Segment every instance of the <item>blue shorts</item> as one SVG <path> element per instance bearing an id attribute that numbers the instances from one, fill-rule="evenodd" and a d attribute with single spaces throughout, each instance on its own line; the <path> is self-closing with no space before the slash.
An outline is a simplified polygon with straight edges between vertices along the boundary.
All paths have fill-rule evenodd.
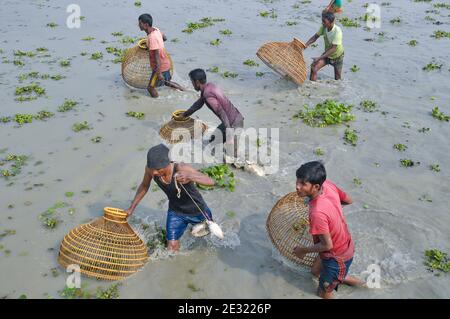
<path id="1" fill-rule="evenodd" d="M 334 290 L 338 291 L 338 285 L 342 283 L 344 279 L 347 275 L 352 262 L 353 258 L 350 259 L 344 262 L 342 261 L 338 261 L 333 258 L 328 259 L 322 259 L 321 270 L 319 281 L 319 288 L 323 291 L 330 293 Z"/>
<path id="2" fill-rule="evenodd" d="M 171 72 L 170 70 L 162 72 L 163 79 L 165 80 L 163 81 L 159 80 L 157 75 L 156 72 L 152 72 L 152 74 L 150 78 L 150 86 L 153 87 L 159 87 L 164 86 L 166 81 L 170 81 L 172 77 Z"/>
<path id="3" fill-rule="evenodd" d="M 201 213 L 197 215 L 182 215 L 175 212 L 169 210 L 167 216 L 166 228 L 167 232 L 167 240 L 178 240 L 184 233 L 189 223 L 194 225 L 202 222 L 206 219 Z M 205 211 L 211 220 L 212 218 L 212 214 L 210 208 L 206 207 Z"/>

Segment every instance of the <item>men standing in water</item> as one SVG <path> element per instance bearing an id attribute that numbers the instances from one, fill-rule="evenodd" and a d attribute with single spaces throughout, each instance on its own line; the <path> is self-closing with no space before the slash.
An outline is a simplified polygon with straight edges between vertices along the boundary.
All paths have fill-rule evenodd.
<path id="1" fill-rule="evenodd" d="M 234 144 L 234 137 L 235 129 L 243 128 L 244 122 L 244 118 L 237 108 L 236 108 L 224 94 L 221 89 L 214 84 L 210 83 L 207 83 L 207 77 L 205 71 L 202 69 L 194 69 L 189 74 L 194 89 L 201 92 L 201 97 L 183 114 L 186 118 L 191 115 L 202 107 L 206 103 L 207 107 L 212 110 L 215 115 L 220 119 L 221 123 L 217 128 L 222 134 L 223 142 L 232 147 Z M 214 139 L 214 135 L 210 141 L 211 143 Z M 236 148 L 235 152 L 234 156 L 236 156 Z"/>
<path id="2" fill-rule="evenodd" d="M 127 215 L 131 215 L 148 190 L 153 179 L 156 183 L 165 193 L 169 200 L 169 205 L 166 226 L 168 246 L 168 250 L 178 251 L 180 247 L 180 239 L 189 224 L 197 224 L 205 221 L 205 216 L 198 210 L 201 209 L 212 220 L 212 215 L 210 210 L 194 183 L 212 187 L 215 183 L 212 179 L 196 170 L 189 165 L 182 163 L 176 163 L 169 160 L 169 149 L 164 144 L 160 144 L 149 149 L 147 156 L 147 162 L 143 179 L 130 206 L 126 211 Z M 178 183 L 182 184 L 184 187 L 179 187 Z"/>
<path id="3" fill-rule="evenodd" d="M 174 82 L 171 82 L 172 74 L 171 75 L 172 67 L 172 62 L 165 48 L 164 44 L 165 38 L 158 28 L 153 27 L 153 20 L 150 14 L 143 14 L 138 17 L 140 31 L 146 31 L 147 37 L 147 45 L 149 52 L 150 65 L 152 69 L 152 73 L 150 79 L 147 90 L 151 96 L 155 98 L 159 96 L 156 87 L 160 87 L 164 85 L 183 91 L 184 89 L 178 84 Z"/>
<path id="4" fill-rule="evenodd" d="M 313 62 L 311 65 L 310 81 L 316 81 L 318 71 L 327 65 L 332 65 L 334 68 L 335 80 L 340 80 L 342 77 L 342 70 L 344 58 L 344 48 L 342 42 L 343 37 L 341 28 L 334 23 L 335 17 L 333 13 L 329 12 L 324 12 L 322 15 L 322 25 L 319 31 L 309 39 L 305 46 L 307 48 L 317 40 L 320 36 L 324 36 L 325 47 L 325 51 L 319 58 L 313 58 Z"/>
<path id="5" fill-rule="evenodd" d="M 341 205 L 347 205 L 353 202 L 350 196 L 341 190 L 329 180 L 326 180 L 326 172 L 322 163 L 316 161 L 304 164 L 297 170 L 296 175 L 297 179 L 296 186 L 297 194 L 309 200 L 309 216 L 310 232 L 313 237 L 314 246 L 308 247 L 304 247 L 298 246 L 294 248 L 294 252 L 299 258 L 303 258 L 307 253 L 320 253 L 315 261 L 311 271 L 315 276 L 319 277 L 319 282 L 318 295 L 322 298 L 329 299 L 333 297 L 333 290 L 338 290 L 338 285 L 342 283 L 350 285 L 361 285 L 364 283 L 356 278 L 347 275 L 353 259 L 354 251 L 354 244 L 345 219 Z"/>

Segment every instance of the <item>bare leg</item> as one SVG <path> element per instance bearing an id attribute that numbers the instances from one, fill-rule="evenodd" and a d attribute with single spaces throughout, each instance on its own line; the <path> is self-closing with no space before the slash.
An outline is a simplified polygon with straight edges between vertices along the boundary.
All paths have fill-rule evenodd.
<path id="1" fill-rule="evenodd" d="M 362 286 L 366 283 L 365 282 L 355 277 L 350 276 L 346 276 L 343 282 L 343 283 L 350 286 Z"/>
<path id="2" fill-rule="evenodd" d="M 331 299 L 335 298 L 333 296 L 333 292 L 327 292 L 323 291 L 319 286 L 317 294 L 320 298 L 325 299 Z"/>
<path id="3" fill-rule="evenodd" d="M 321 261 L 320 256 L 317 256 L 313 263 L 312 267 L 311 268 L 311 272 L 315 277 L 319 278 L 321 269 Z"/>
<path id="4" fill-rule="evenodd" d="M 175 82 L 169 81 L 165 81 L 165 85 L 175 89 L 177 89 L 181 91 L 185 91 L 185 88 L 184 88 L 180 85 Z"/>
<path id="5" fill-rule="evenodd" d="M 311 70 L 310 79 L 312 81 L 317 81 L 317 74 L 319 70 L 323 68 L 326 64 L 326 60 L 325 59 L 321 59 L 315 64 L 311 66 Z"/>
<path id="6" fill-rule="evenodd" d="M 153 87 L 149 84 L 147 88 L 147 90 L 149 93 L 151 97 L 156 98 L 158 97 L 158 93 L 155 87 Z"/>
<path id="7" fill-rule="evenodd" d="M 334 66 L 335 80 L 341 80 L 341 74 L 342 70 L 341 69 L 336 67 L 337 66 Z"/>
<path id="8" fill-rule="evenodd" d="M 169 240 L 167 243 L 167 247 L 169 251 L 178 252 L 180 248 L 180 244 L 179 240 Z"/>

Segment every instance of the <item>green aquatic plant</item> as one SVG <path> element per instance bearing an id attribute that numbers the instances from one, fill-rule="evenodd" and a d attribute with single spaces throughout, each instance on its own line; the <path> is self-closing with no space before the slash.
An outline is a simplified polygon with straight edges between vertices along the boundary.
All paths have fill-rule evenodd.
<path id="1" fill-rule="evenodd" d="M 36 98 L 45 94 L 45 89 L 35 83 L 33 83 L 33 84 L 16 88 L 15 91 L 15 95 L 19 97 L 16 98 L 17 101 L 27 101 L 36 99 Z"/>
<path id="2" fill-rule="evenodd" d="M 74 196 L 74 193 L 72 192 L 65 192 L 65 196 L 69 198 L 70 198 Z"/>
<path id="3" fill-rule="evenodd" d="M 431 164 L 430 166 L 430 170 L 434 171 L 435 172 L 440 172 L 441 168 L 440 170 L 440 165 L 438 164 Z"/>
<path id="4" fill-rule="evenodd" d="M 13 51 L 13 55 L 16 56 L 20 57 L 25 56 L 30 57 L 34 57 L 36 54 L 31 51 L 26 51 L 16 50 L 18 51 Z"/>
<path id="5" fill-rule="evenodd" d="M 63 104 L 58 107 L 58 112 L 66 112 L 74 109 L 78 102 L 70 99 L 64 101 Z"/>
<path id="6" fill-rule="evenodd" d="M 450 261 L 448 257 L 447 258 L 447 253 L 445 253 L 437 249 L 430 249 L 425 251 L 425 265 L 429 268 L 427 269 L 433 272 L 436 271 L 440 271 L 444 273 L 449 273 L 450 271 Z"/>
<path id="7" fill-rule="evenodd" d="M 56 202 L 53 206 L 47 209 L 46 211 L 39 215 L 39 219 L 42 221 L 42 225 L 47 228 L 49 229 L 53 229 L 57 227 L 57 226 L 61 221 L 60 219 L 55 216 L 55 215 L 58 211 L 57 210 L 68 206 L 68 204 L 64 202 Z"/>
<path id="8" fill-rule="evenodd" d="M 103 58 L 103 54 L 100 52 L 96 52 L 91 54 L 91 58 L 89 59 L 96 60 L 101 59 Z"/>
<path id="9" fill-rule="evenodd" d="M 446 122 L 450 121 L 450 116 L 445 114 L 438 109 L 440 108 L 436 106 L 432 111 L 431 113 L 434 118 L 439 120 L 442 121 L 446 121 Z"/>
<path id="10" fill-rule="evenodd" d="M 233 32 L 231 30 L 227 29 L 223 30 L 220 30 L 219 33 L 223 35 L 231 35 Z"/>
<path id="11" fill-rule="evenodd" d="M 360 69 L 357 65 L 353 65 L 351 68 L 351 71 L 354 72 L 354 73 L 359 71 Z"/>
<path id="12" fill-rule="evenodd" d="M 423 133 L 424 133 L 428 132 L 432 129 L 428 128 L 422 127 L 424 128 L 419 129 L 418 132 Z"/>
<path id="13" fill-rule="evenodd" d="M 332 100 L 328 99 L 321 103 L 317 104 L 314 108 L 310 108 L 308 105 L 304 105 L 304 110 L 300 111 L 292 117 L 295 119 L 302 119 L 304 123 L 310 126 L 315 127 L 325 127 L 329 125 L 338 124 L 351 121 L 355 119 L 355 115 L 351 114 L 352 105 L 348 105 Z"/>
<path id="14" fill-rule="evenodd" d="M 49 52 L 48 51 L 48 49 L 44 47 L 40 47 L 35 50 L 39 53 Z"/>
<path id="15" fill-rule="evenodd" d="M 187 28 L 183 30 L 182 31 L 182 32 L 187 33 L 192 33 L 196 30 L 212 26 L 217 22 L 221 22 L 225 21 L 225 19 L 219 18 L 215 18 L 215 19 L 207 17 L 203 17 L 199 22 L 191 22 L 187 23 Z"/>
<path id="16" fill-rule="evenodd" d="M 257 67 L 260 65 L 253 60 L 249 59 L 247 59 L 247 60 L 243 62 L 243 64 L 251 67 Z"/>
<path id="17" fill-rule="evenodd" d="M 215 66 L 210 68 L 206 71 L 208 71 L 212 73 L 219 73 L 219 68 L 218 66 Z"/>
<path id="18" fill-rule="evenodd" d="M 207 175 L 215 181 L 215 186 L 206 186 L 198 184 L 198 187 L 205 190 L 213 190 L 216 186 L 220 188 L 225 188 L 233 192 L 235 189 L 235 181 L 234 174 L 231 170 L 229 166 L 225 164 L 220 164 L 222 165 L 217 165 L 204 168 L 199 171 Z"/>
<path id="19" fill-rule="evenodd" d="M 263 77 L 265 73 L 263 72 L 256 72 L 256 76 L 259 77 Z"/>
<path id="20" fill-rule="evenodd" d="M 227 78 L 235 78 L 239 75 L 238 74 L 233 72 L 227 71 L 223 73 L 222 76 L 222 77 Z"/>
<path id="21" fill-rule="evenodd" d="M 120 283 L 116 283 L 105 289 L 103 289 L 99 287 L 97 290 L 96 295 L 96 299 L 117 299 L 120 297 L 118 288 L 119 290 Z"/>
<path id="22" fill-rule="evenodd" d="M 432 62 L 430 63 L 428 63 L 425 67 L 424 65 L 423 70 L 430 71 L 439 70 L 441 69 L 443 65 L 441 64 L 439 64 Z"/>
<path id="23" fill-rule="evenodd" d="M 112 32 L 111 35 L 117 37 L 123 36 L 123 33 L 121 32 Z"/>
<path id="24" fill-rule="evenodd" d="M 151 250 L 159 249 L 163 249 L 166 246 L 167 242 L 167 233 L 165 229 L 164 229 L 155 222 L 154 225 L 154 231 L 147 241 L 147 247 Z"/>
<path id="25" fill-rule="evenodd" d="M 120 42 L 124 44 L 133 44 L 139 40 L 141 38 L 137 37 L 134 38 L 127 36 L 120 38 Z"/>
<path id="26" fill-rule="evenodd" d="M 201 289 L 196 287 L 195 284 L 192 283 L 188 283 L 187 287 L 194 292 L 198 292 L 202 290 Z"/>
<path id="27" fill-rule="evenodd" d="M 11 117 L 5 116 L 4 117 L 0 117 L 0 122 L 4 123 L 8 123 L 11 122 Z"/>
<path id="28" fill-rule="evenodd" d="M 14 60 L 13 63 L 15 66 L 23 66 L 26 64 L 21 60 Z"/>
<path id="29" fill-rule="evenodd" d="M 43 111 L 39 111 L 34 117 L 39 120 L 44 120 L 50 118 L 54 116 L 54 113 L 50 112 L 51 111 L 41 110 Z"/>
<path id="30" fill-rule="evenodd" d="M 141 1 L 135 1 L 134 5 L 137 7 L 141 7 L 142 4 Z"/>
<path id="31" fill-rule="evenodd" d="M 360 186 L 362 185 L 362 181 L 358 178 L 353 178 L 353 182 L 355 186 Z"/>
<path id="32" fill-rule="evenodd" d="M 268 17 L 269 17 L 270 12 L 268 11 L 263 11 L 259 13 L 260 16 L 265 18 Z"/>
<path id="33" fill-rule="evenodd" d="M 369 113 L 377 111 L 378 107 L 376 103 L 377 102 L 375 102 L 368 100 L 362 100 L 360 104 L 360 109 L 364 111 L 365 112 L 369 112 Z"/>
<path id="34" fill-rule="evenodd" d="M 174 43 L 178 43 L 179 41 L 179 39 L 178 38 L 175 38 L 171 39 L 171 42 Z"/>
<path id="35" fill-rule="evenodd" d="M 8 230 L 6 230 L 2 233 L 0 233 L 0 239 L 1 239 L 7 236 L 14 235 L 16 234 L 16 230 L 6 229 Z"/>
<path id="36" fill-rule="evenodd" d="M 409 159 L 401 159 L 400 162 L 401 166 L 406 167 L 411 167 L 415 166 L 420 165 L 420 162 L 415 162 Z"/>
<path id="37" fill-rule="evenodd" d="M 286 24 L 288 26 L 294 26 L 298 24 L 297 22 L 293 21 L 287 21 Z"/>
<path id="38" fill-rule="evenodd" d="M 221 44 L 221 40 L 220 39 L 216 39 L 211 41 L 210 40 L 210 45 L 217 46 Z"/>
<path id="39" fill-rule="evenodd" d="M 145 114 L 141 112 L 138 112 L 130 111 L 125 114 L 129 117 L 133 117 L 137 119 L 141 120 L 145 118 Z"/>
<path id="40" fill-rule="evenodd" d="M 100 143 L 102 141 L 102 137 L 100 136 L 98 136 L 93 138 L 90 140 L 94 143 Z"/>
<path id="41" fill-rule="evenodd" d="M 431 36 L 437 39 L 446 38 L 450 38 L 450 32 L 443 31 L 441 30 L 436 30 L 438 31 L 434 31 L 433 35 Z"/>
<path id="42" fill-rule="evenodd" d="M 409 46 L 413 46 L 413 47 L 417 45 L 418 43 L 418 41 L 416 40 L 411 40 L 407 43 Z"/>
<path id="43" fill-rule="evenodd" d="M 356 130 L 346 129 L 344 133 L 344 139 L 346 142 L 347 143 L 353 146 L 356 146 L 357 144 L 358 139 L 357 132 Z"/>
<path id="44" fill-rule="evenodd" d="M 400 24 L 401 22 L 401 21 L 400 17 L 396 17 L 398 18 L 391 19 L 390 22 L 392 24 Z"/>
<path id="45" fill-rule="evenodd" d="M 74 123 L 72 127 L 72 130 L 75 132 L 79 132 L 83 130 L 90 130 L 91 128 L 87 121 L 83 121 L 85 122 Z"/>
<path id="46" fill-rule="evenodd" d="M 51 28 L 55 28 L 59 25 L 53 22 L 50 22 L 49 24 L 48 22 L 46 26 Z"/>
<path id="47" fill-rule="evenodd" d="M 233 211 L 228 211 L 226 214 L 227 217 L 230 218 L 234 218 L 236 215 L 237 214 Z"/>
<path id="48" fill-rule="evenodd" d="M 314 154 L 318 156 L 323 156 L 324 154 L 323 150 L 322 150 L 319 148 L 318 148 L 314 150 Z"/>
<path id="49" fill-rule="evenodd" d="M 28 123 L 32 123 L 34 116 L 33 114 L 23 114 L 19 113 L 14 115 L 14 121 L 18 124 L 22 126 L 24 124 Z"/>
<path id="50" fill-rule="evenodd" d="M 82 38 L 83 41 L 91 41 L 95 39 L 96 38 L 90 36 L 88 37 Z"/>
<path id="51" fill-rule="evenodd" d="M 66 286 L 63 290 L 59 292 L 60 297 L 64 298 L 65 299 L 91 299 L 93 295 L 93 294 L 85 289 L 87 285 L 83 284 L 81 288 L 70 288 Z"/>
<path id="52" fill-rule="evenodd" d="M 402 144 L 394 144 L 393 147 L 395 149 L 401 152 L 407 151 L 406 150 L 408 147 L 406 145 Z"/>
<path id="53" fill-rule="evenodd" d="M 450 9 L 450 4 L 446 3 L 437 3 L 433 4 L 433 7 L 437 8 L 441 8 Z"/>
<path id="54" fill-rule="evenodd" d="M 344 18 L 340 18 L 339 21 L 344 27 L 358 27 L 360 26 L 358 22 L 357 21 L 347 17 L 342 17 Z"/>

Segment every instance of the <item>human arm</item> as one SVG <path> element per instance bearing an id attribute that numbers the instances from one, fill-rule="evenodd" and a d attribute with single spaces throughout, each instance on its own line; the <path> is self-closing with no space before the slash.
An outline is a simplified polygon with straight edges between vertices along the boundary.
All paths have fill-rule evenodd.
<path id="1" fill-rule="evenodd" d="M 183 113 L 184 118 L 185 117 L 188 117 L 197 111 L 204 105 L 204 101 L 203 97 L 200 97 L 187 111 Z"/>
<path id="2" fill-rule="evenodd" d="M 320 36 L 321 35 L 318 35 L 317 33 L 315 34 L 307 41 L 305 45 L 305 49 L 315 42 Z"/>
<path id="3" fill-rule="evenodd" d="M 334 4 L 335 0 L 331 0 L 329 4 L 327 6 L 324 11 L 331 11 L 332 5 Z"/>
<path id="4" fill-rule="evenodd" d="M 155 58 L 156 68 L 154 71 L 157 75 L 158 76 L 158 80 L 163 81 L 164 81 L 164 77 L 162 76 L 161 69 L 161 59 L 159 51 L 159 49 L 155 49 L 157 50 L 151 50 L 150 53 L 151 54 L 153 53 Z"/>
<path id="5" fill-rule="evenodd" d="M 150 186 L 151 181 L 153 176 L 151 170 L 147 167 L 146 166 L 143 179 L 139 187 L 138 188 L 134 198 L 130 206 L 125 212 L 126 212 L 128 216 L 132 214 L 139 203 L 146 194 Z"/>
<path id="6" fill-rule="evenodd" d="M 318 235 L 319 239 L 319 242 L 312 246 L 308 247 L 296 246 L 294 249 L 294 253 L 297 257 L 302 258 L 307 254 L 310 253 L 319 253 L 327 251 L 329 251 L 333 248 L 333 244 L 330 233 L 326 233 Z"/>
<path id="7" fill-rule="evenodd" d="M 214 186 L 215 184 L 214 180 L 208 176 L 202 173 L 195 169 L 191 166 L 186 164 L 179 164 L 179 168 L 176 174 L 176 180 L 182 184 L 186 184 L 190 182 L 193 182 L 201 185 L 208 186 Z"/>

